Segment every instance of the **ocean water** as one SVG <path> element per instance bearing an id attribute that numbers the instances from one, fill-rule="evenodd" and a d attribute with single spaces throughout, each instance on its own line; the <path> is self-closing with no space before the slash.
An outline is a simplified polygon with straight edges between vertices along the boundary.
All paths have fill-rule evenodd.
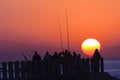
<path id="1" fill-rule="evenodd" d="M 105 72 L 107 72 L 113 76 L 119 78 L 120 80 L 120 59 L 105 59 L 104 62 L 104 66 Z"/>

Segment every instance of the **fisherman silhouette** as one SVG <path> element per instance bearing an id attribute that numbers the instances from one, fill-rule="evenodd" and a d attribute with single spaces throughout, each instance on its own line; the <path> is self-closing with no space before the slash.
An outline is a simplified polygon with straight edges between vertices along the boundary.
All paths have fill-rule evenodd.
<path id="1" fill-rule="evenodd" d="M 52 57 L 53 60 L 57 60 L 58 59 L 58 55 L 57 52 L 55 52 Z"/>
<path id="2" fill-rule="evenodd" d="M 77 59 L 77 55 L 76 52 L 73 52 L 73 56 L 72 56 L 74 60 Z"/>
<path id="3" fill-rule="evenodd" d="M 81 72 L 81 68 L 83 68 L 81 66 L 82 62 L 81 55 L 79 53 L 77 56 L 77 71 L 80 72 Z"/>
<path id="4" fill-rule="evenodd" d="M 41 57 L 40 56 L 37 52 L 38 51 L 35 51 L 33 57 L 32 56 L 32 61 L 41 61 Z"/>
<path id="5" fill-rule="evenodd" d="M 101 56 L 97 48 L 94 53 L 93 58 L 101 58 Z"/>
<path id="6" fill-rule="evenodd" d="M 48 51 L 47 51 L 44 57 L 44 61 L 46 62 L 47 60 L 47 62 L 51 60 L 51 56 Z"/>
<path id="7" fill-rule="evenodd" d="M 101 55 L 100 54 L 98 50 L 99 49 L 96 49 L 92 58 L 93 58 L 93 72 L 97 73 L 101 72 L 99 71 L 100 65 Z"/>
<path id="8" fill-rule="evenodd" d="M 73 68 L 72 72 L 75 73 L 76 73 L 77 69 L 76 71 L 77 67 L 77 56 L 76 52 L 73 52 L 72 59 L 72 70 Z"/>

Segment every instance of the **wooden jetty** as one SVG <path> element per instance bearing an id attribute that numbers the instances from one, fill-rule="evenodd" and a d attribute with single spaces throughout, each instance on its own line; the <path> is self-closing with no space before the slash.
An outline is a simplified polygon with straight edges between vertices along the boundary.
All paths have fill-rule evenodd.
<path id="1" fill-rule="evenodd" d="M 74 52 L 73 51 L 73 56 L 69 51 L 65 50 L 67 51 L 57 54 L 57 52 L 52 56 L 51 56 L 48 58 L 44 58 L 44 60 L 34 61 L 23 61 L 17 62 L 19 61 L 13 62 L 2 62 L 1 65 L 0 76 L 0 80 L 88 80 L 85 78 L 88 78 L 89 74 L 104 74 L 104 63 L 103 59 L 98 52 L 98 51 L 95 52 L 92 58 L 82 58 Z"/>

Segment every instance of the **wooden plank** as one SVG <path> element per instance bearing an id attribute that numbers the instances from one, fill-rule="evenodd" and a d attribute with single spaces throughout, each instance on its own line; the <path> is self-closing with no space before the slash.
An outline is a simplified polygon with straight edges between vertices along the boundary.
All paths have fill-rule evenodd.
<path id="1" fill-rule="evenodd" d="M 13 80 L 14 76 L 13 78 L 13 62 L 8 62 L 8 75 L 10 80 Z"/>
<path id="2" fill-rule="evenodd" d="M 3 80 L 7 80 L 7 64 L 8 63 L 4 62 L 2 64 L 2 70 Z"/>
<path id="3" fill-rule="evenodd" d="M 101 73 L 104 73 L 104 61 L 102 57 L 101 59 L 100 62 L 101 60 L 100 65 L 101 69 Z"/>
<path id="4" fill-rule="evenodd" d="M 27 67 L 26 69 L 27 73 L 27 79 L 30 80 L 33 78 L 32 71 L 32 61 L 28 61 L 27 64 L 26 68 Z"/>
<path id="5" fill-rule="evenodd" d="M 26 65 L 25 61 L 21 61 L 20 63 L 21 67 L 21 79 L 24 80 L 26 79 Z"/>
<path id="6" fill-rule="evenodd" d="M 14 62 L 15 74 L 15 80 L 19 80 L 20 76 L 20 72 L 19 63 L 17 60 L 16 62 Z"/>

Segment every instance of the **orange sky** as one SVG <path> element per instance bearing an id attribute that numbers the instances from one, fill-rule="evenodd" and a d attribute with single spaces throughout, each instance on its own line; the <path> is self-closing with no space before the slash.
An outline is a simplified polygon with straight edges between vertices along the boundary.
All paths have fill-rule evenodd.
<path id="1" fill-rule="evenodd" d="M 22 51 L 27 53 L 27 52 L 31 54 L 30 55 L 34 54 L 29 51 L 29 49 L 30 49 L 39 51 L 41 55 L 45 55 L 41 52 L 45 52 L 46 50 L 51 51 L 61 50 L 60 49 L 60 44 L 58 28 L 57 16 L 58 14 L 60 18 L 60 22 L 62 26 L 62 32 L 64 44 L 64 48 L 67 48 L 66 39 L 66 21 L 65 17 L 66 13 L 66 7 L 68 11 L 68 20 L 69 24 L 70 40 L 71 50 L 75 50 L 82 54 L 80 47 L 81 44 L 83 40 L 90 37 L 95 38 L 100 41 L 102 45 L 101 54 L 105 57 L 120 57 L 120 52 L 119 47 L 120 49 L 120 42 L 119 44 L 120 39 L 119 34 L 120 36 L 120 22 L 119 24 L 120 18 L 120 0 L 33 0 L 0 0 L 0 52 L 0 56 L 2 56 L 1 60 L 7 60 L 6 55 L 10 56 L 10 60 L 16 59 L 15 56 L 19 57 Z M 18 59 L 22 59 L 22 55 L 21 57 Z"/>

